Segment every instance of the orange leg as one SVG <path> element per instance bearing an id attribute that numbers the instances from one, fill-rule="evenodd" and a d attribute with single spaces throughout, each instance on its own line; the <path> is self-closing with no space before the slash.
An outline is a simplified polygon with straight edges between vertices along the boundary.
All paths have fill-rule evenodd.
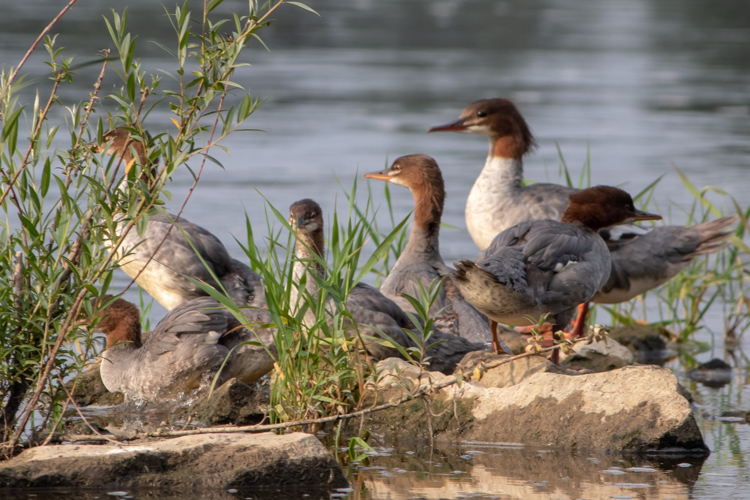
<path id="1" fill-rule="evenodd" d="M 539 325 L 528 325 L 530 326 L 516 327 L 513 329 L 520 334 L 531 334 L 533 329 Z M 552 325 L 549 323 L 543 323 L 540 329 L 543 332 L 552 328 Z"/>
<path id="2" fill-rule="evenodd" d="M 489 325 L 491 330 L 492 338 L 492 343 L 494 351 L 498 353 L 504 352 L 500 347 L 497 337 L 497 329 L 498 323 L 490 318 Z"/>
<path id="3" fill-rule="evenodd" d="M 573 328 L 571 332 L 571 338 L 575 339 L 584 336 L 584 332 L 586 321 L 586 317 L 588 312 L 589 306 L 588 302 L 584 302 L 578 306 L 578 315 L 573 325 Z"/>

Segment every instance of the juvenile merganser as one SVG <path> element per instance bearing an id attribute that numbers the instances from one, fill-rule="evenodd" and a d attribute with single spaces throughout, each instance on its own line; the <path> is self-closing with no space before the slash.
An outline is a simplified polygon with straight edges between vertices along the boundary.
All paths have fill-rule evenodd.
<path id="1" fill-rule="evenodd" d="M 480 255 L 476 262 L 465 260 L 458 262 L 453 277 L 467 301 L 495 322 L 519 326 L 534 324 L 546 313 L 553 327 L 567 325 L 573 316 L 576 305 L 590 301 L 607 282 L 611 268 L 610 253 L 598 230 L 612 226 L 636 221 L 662 219 L 659 215 L 646 213 L 635 208 L 631 196 L 621 189 L 605 186 L 598 186 L 573 193 L 560 221 L 548 219 L 525 221 L 500 233 Z"/>
<path id="2" fill-rule="evenodd" d="M 444 263 L 439 250 L 439 232 L 445 197 L 444 181 L 437 163 L 432 157 L 420 154 L 399 157 L 388 170 L 363 174 L 365 178 L 376 179 L 406 187 L 411 190 L 415 201 L 414 223 L 406 246 L 380 288 L 381 292 L 399 305 L 402 309 L 414 312 L 412 304 L 402 296 L 419 297 L 420 285 L 426 289 L 436 280 L 450 276 L 451 269 Z M 441 330 L 461 336 L 475 342 L 486 342 L 490 340 L 491 334 L 486 317 L 466 301 L 450 279 L 445 279 L 438 296 L 430 311 L 433 315 L 439 313 L 435 323 Z"/>
<path id="3" fill-rule="evenodd" d="M 401 356 L 396 348 L 385 346 L 369 338 L 382 338 L 381 332 L 400 345 L 406 348 L 418 347 L 403 329 L 408 329 L 418 333 L 417 327 L 397 304 L 374 288 L 364 283 L 357 283 L 347 296 L 346 307 L 353 321 L 346 327 L 353 327 L 359 332 L 365 343 L 364 347 L 368 354 L 377 360 Z M 294 284 L 290 300 L 293 307 L 297 307 L 303 279 L 305 292 L 314 298 L 318 291 L 317 279 L 325 279 L 325 270 L 316 257 L 323 257 L 325 248 L 322 209 L 314 200 L 305 199 L 294 203 L 290 208 L 290 223 L 296 232 L 297 240 L 293 270 Z M 425 352 L 429 359 L 429 369 L 449 374 L 453 372 L 457 364 L 470 351 L 485 350 L 485 343 L 473 343 L 463 338 L 435 329 L 428 342 L 433 345 Z M 309 326 L 315 323 L 316 319 L 309 308 L 304 321 Z M 331 299 L 326 307 L 332 311 L 334 305 Z"/>
<path id="4" fill-rule="evenodd" d="M 189 299 L 207 295 L 200 287 L 191 281 L 186 276 L 206 283 L 219 291 L 225 290 L 228 296 L 240 307 L 262 307 L 266 302 L 261 278 L 247 265 L 231 257 L 221 241 L 205 229 L 182 218 L 160 213 L 148 216 L 148 222 L 143 237 L 133 227 L 124 237 L 117 253 L 121 269 L 169 311 Z M 104 136 L 104 146 L 94 148 L 112 155 L 119 155 L 129 168 L 135 160 L 145 166 L 149 162 L 143 142 L 134 139 L 129 130 L 121 127 L 107 132 Z M 117 229 L 119 235 L 123 229 L 124 222 L 120 222 Z"/>
<path id="5" fill-rule="evenodd" d="M 467 200 L 465 213 L 468 231 L 481 250 L 485 249 L 498 233 L 525 220 L 549 218 L 559 220 L 567 207 L 569 196 L 580 191 L 561 185 L 542 183 L 522 187 L 523 169 L 522 159 L 536 143 L 526 122 L 514 104 L 509 99 L 496 98 L 476 101 L 467 106 L 456 121 L 431 128 L 430 132 L 444 131 L 465 132 L 489 136 L 490 147 L 485 166 L 474 184 Z M 725 239 L 731 234 L 725 230 L 737 220 L 737 216 L 729 216 L 710 222 L 689 226 L 662 226 L 636 232 L 621 232 L 616 239 L 608 232 L 603 233 L 611 251 L 612 267 L 610 279 L 594 297 L 593 302 L 610 304 L 627 301 L 666 282 L 687 266 L 696 257 L 718 251 L 726 246 Z M 582 304 L 578 321 L 583 322 L 588 304 Z"/>
<path id="6" fill-rule="evenodd" d="M 273 368 L 275 349 L 272 329 L 258 327 L 269 321 L 268 312 L 260 309 L 247 310 L 246 318 L 255 325 L 250 329 L 242 327 L 235 317 L 217 301 L 209 296 L 185 301 L 168 313 L 142 343 L 140 314 L 136 306 L 123 299 L 117 299 L 103 310 L 98 329 L 107 335 L 106 349 L 102 354 L 100 373 L 105 387 L 111 392 L 122 392 L 129 397 L 138 397 L 150 401 L 165 400 L 193 390 L 211 381 L 229 355 L 227 362 L 221 371 L 219 385 L 232 378 L 238 378 L 246 383 L 254 382 Z"/>

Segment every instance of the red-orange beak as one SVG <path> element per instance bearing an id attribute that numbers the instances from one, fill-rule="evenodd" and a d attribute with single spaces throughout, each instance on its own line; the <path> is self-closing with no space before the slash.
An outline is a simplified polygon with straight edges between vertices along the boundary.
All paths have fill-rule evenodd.
<path id="1" fill-rule="evenodd" d="M 388 175 L 389 169 L 378 171 L 375 172 L 365 173 L 363 177 L 366 178 L 379 180 L 387 182 L 391 181 L 393 177 L 390 175 Z"/>
<path id="2" fill-rule="evenodd" d="M 657 214 L 650 213 L 636 209 L 635 210 L 635 215 L 631 218 L 635 221 L 654 220 L 661 220 L 663 217 Z"/>
<path id="3" fill-rule="evenodd" d="M 465 120 L 462 118 L 455 121 L 446 124 L 435 126 L 429 129 L 427 133 L 434 132 L 462 132 L 467 130 L 468 128 L 465 124 Z"/>

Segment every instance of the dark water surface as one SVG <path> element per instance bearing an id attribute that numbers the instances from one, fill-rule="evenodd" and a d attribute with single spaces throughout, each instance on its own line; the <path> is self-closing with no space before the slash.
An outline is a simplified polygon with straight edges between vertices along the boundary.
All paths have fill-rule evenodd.
<path id="1" fill-rule="evenodd" d="M 271 51 L 259 47 L 248 56 L 253 66 L 239 71 L 237 81 L 268 101 L 247 124 L 267 132 L 236 135 L 225 143 L 231 154 L 214 152 L 226 169 L 210 165 L 183 215 L 213 232 L 240 258 L 242 253 L 233 238 L 245 239 L 245 210 L 253 223 L 258 241 L 265 233 L 264 202 L 256 188 L 284 213 L 291 201 L 313 196 L 327 212 L 346 203 L 344 193 L 356 178 L 403 154 L 424 153 L 434 156 L 443 169 L 448 195 L 444 221 L 457 228 L 442 230 L 442 253 L 447 262 L 477 254 L 463 222 L 464 201 L 484 162 L 487 146 L 485 137 L 426 133 L 428 127 L 455 119 L 465 104 L 476 99 L 497 96 L 513 97 L 536 135 L 540 147 L 526 159 L 526 177 L 558 182 L 558 145 L 575 176 L 590 155 L 592 183 L 618 184 L 635 193 L 664 173 L 652 205 L 674 223 L 683 223 L 693 199 L 672 168 L 677 165 L 699 189 L 710 184 L 734 197 L 743 208 L 750 205 L 750 10 L 748 2 L 683 0 L 538 0 L 519 2 L 480 0 L 311 0 L 320 17 L 287 5 L 263 36 Z M 695 396 L 698 421 L 713 454 L 702 464 L 679 459 L 674 462 L 566 455 L 554 450 L 533 450 L 462 444 L 453 450 L 399 450 L 369 459 L 370 464 L 349 469 L 356 498 L 709 498 L 750 498 L 749 425 L 720 419 L 724 410 L 750 410 L 748 358 L 750 335 L 745 335 L 734 361 L 734 380 L 717 390 L 684 380 Z M 127 2 L 80 0 L 56 27 L 62 32 L 57 42 L 81 63 L 95 58 L 98 51 L 112 45 L 100 16 L 128 4 L 131 30 L 136 33 L 142 61 L 149 70 L 174 67 L 152 40 L 173 46 L 175 40 L 160 4 L 149 0 Z M 4 2 L 0 19 L 0 62 L 15 66 L 35 36 L 62 7 L 59 1 L 35 0 L 31 2 Z M 696 355 L 699 362 L 723 356 L 723 306 L 716 304 L 696 338 L 711 345 L 709 351 Z M 80 68 L 75 84 L 59 92 L 64 105 L 86 100 L 99 66 Z M 47 87 L 41 49 L 24 68 L 30 75 L 29 92 Z M 413 208 L 409 192 L 393 188 L 395 212 L 404 216 Z M 173 181 L 174 210 L 184 198 L 192 179 L 185 173 Z M 166 110 L 153 113 L 147 126 L 154 131 L 171 131 Z M 729 197 L 710 196 L 726 212 L 733 211 Z M 246 2 L 227 1 L 222 8 L 242 11 Z M 649 302 L 647 321 L 660 319 L 654 305 Z M 104 87 L 120 86 L 110 71 Z M 382 204 L 382 187 L 376 183 L 373 190 Z M 164 310 L 154 307 L 153 320 L 160 318 Z M 67 118 L 60 109 L 54 117 L 61 122 Z M 128 284 L 121 274 L 114 287 Z M 681 376 L 679 362 L 668 364 Z M 239 497 L 217 491 L 217 498 Z M 196 12 L 201 2 L 190 1 Z"/>

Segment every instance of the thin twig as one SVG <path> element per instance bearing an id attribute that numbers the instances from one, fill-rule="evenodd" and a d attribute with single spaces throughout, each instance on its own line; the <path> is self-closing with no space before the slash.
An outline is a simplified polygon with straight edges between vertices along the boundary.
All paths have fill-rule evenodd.
<path id="1" fill-rule="evenodd" d="M 29 49 L 19 64 L 15 69 L 11 75 L 0 93 L 0 96 L 5 96 L 10 86 L 17 76 L 21 68 L 25 63 L 41 41 L 51 29 L 72 6 L 78 0 L 71 0 L 47 26 L 40 34 Z"/>

